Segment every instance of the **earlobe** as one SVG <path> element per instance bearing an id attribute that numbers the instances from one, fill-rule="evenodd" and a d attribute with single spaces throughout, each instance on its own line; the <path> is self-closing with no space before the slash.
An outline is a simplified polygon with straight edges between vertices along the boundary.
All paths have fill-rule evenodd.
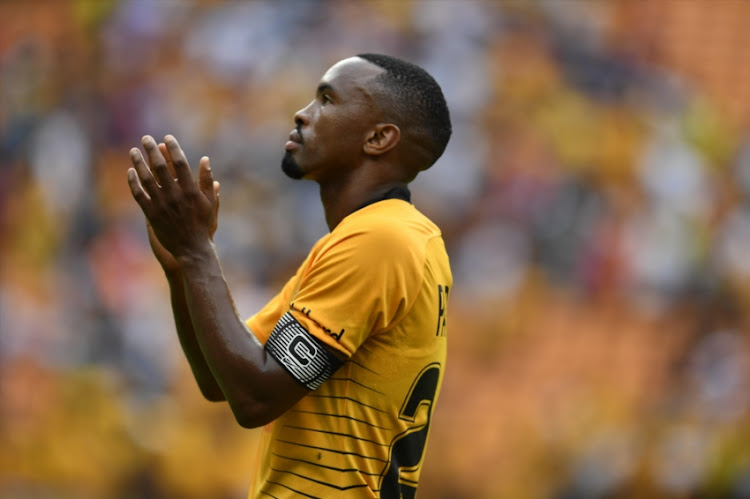
<path id="1" fill-rule="evenodd" d="M 397 125 L 386 123 L 380 123 L 372 130 L 364 146 L 364 153 L 371 155 L 381 155 L 389 151 L 395 147 L 400 140 L 400 130 Z"/>

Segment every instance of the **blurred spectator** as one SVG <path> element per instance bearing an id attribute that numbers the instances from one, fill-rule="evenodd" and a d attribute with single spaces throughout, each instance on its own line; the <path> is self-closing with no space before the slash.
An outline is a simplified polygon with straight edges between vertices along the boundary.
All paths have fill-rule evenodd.
<path id="1" fill-rule="evenodd" d="M 193 162 L 207 153 L 222 184 L 222 208 L 216 240 L 241 313 L 250 315 L 274 293 L 326 229 L 313 185 L 286 183 L 278 165 L 293 114 L 313 97 L 304 91 L 332 61 L 360 52 L 390 52 L 423 65 L 440 81 L 452 111 L 455 133 L 443 159 L 414 183 L 414 202 L 443 228 L 456 273 L 449 320 L 451 347 L 448 373 L 435 417 L 421 494 L 427 497 L 577 498 L 634 497 L 750 497 L 750 347 L 747 312 L 750 301 L 750 74 L 746 69 L 750 3 L 736 0 L 710 4 L 698 2 L 423 0 L 255 2 L 138 0 L 9 2 L 0 2 L 0 434 L 0 497 L 104 497 L 244 497 L 258 434 L 237 428 L 224 407 L 202 403 L 181 359 L 160 270 L 150 255 L 143 220 L 126 186 L 127 150 L 144 134 L 176 134 Z"/>

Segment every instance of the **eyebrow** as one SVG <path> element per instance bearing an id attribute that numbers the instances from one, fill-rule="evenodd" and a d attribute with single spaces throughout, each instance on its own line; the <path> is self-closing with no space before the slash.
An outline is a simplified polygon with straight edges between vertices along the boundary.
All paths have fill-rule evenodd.
<path id="1" fill-rule="evenodd" d="M 327 91 L 335 93 L 335 90 L 330 84 L 326 83 L 320 83 L 317 88 L 316 93 L 319 94 L 323 93 Z"/>

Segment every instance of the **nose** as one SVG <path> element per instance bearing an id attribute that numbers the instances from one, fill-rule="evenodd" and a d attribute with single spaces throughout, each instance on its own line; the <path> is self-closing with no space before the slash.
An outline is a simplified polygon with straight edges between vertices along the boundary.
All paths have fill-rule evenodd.
<path id="1" fill-rule="evenodd" d="M 314 101 L 313 101 L 304 108 L 297 111 L 294 115 L 294 120 L 295 124 L 299 127 L 304 126 L 309 124 L 309 110 Z"/>

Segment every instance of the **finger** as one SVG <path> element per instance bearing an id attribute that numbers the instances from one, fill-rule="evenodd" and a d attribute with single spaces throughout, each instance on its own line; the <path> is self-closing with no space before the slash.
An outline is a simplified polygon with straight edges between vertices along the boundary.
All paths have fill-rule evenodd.
<path id="1" fill-rule="evenodd" d="M 163 142 L 158 144 L 159 151 L 161 152 L 165 159 L 165 160 L 173 178 L 176 180 L 177 177 L 171 156 L 165 144 Z"/>
<path id="2" fill-rule="evenodd" d="M 215 233 L 218 227 L 218 217 L 220 202 L 220 198 L 219 193 L 220 185 L 218 181 L 214 181 L 213 184 L 214 196 L 215 200 L 213 220 L 211 228 L 211 237 Z"/>
<path id="3" fill-rule="evenodd" d="M 133 197 L 145 213 L 151 199 L 139 181 L 139 178 L 135 168 L 129 168 L 127 173 L 129 186 Z"/>
<path id="4" fill-rule="evenodd" d="M 218 181 L 214 181 L 213 184 L 214 189 L 215 207 L 216 216 L 218 216 L 219 207 L 220 203 L 220 194 L 219 192 L 220 188 L 220 184 Z"/>
<path id="5" fill-rule="evenodd" d="M 130 151 L 130 158 L 137 178 L 135 179 L 138 184 L 145 192 L 148 195 L 149 199 L 159 192 L 159 187 L 152 173 L 146 164 L 140 150 L 136 148 L 132 148 Z M 130 182 L 130 170 L 128 174 Z"/>
<path id="6" fill-rule="evenodd" d="M 181 187 L 186 191 L 194 188 L 195 183 L 186 157 L 175 137 L 171 135 L 167 135 L 165 138 L 165 144 L 172 161 L 176 177 Z"/>
<path id="7" fill-rule="evenodd" d="M 170 191 L 173 187 L 174 182 L 164 157 L 160 151 L 154 139 L 151 136 L 147 135 L 142 138 L 142 143 L 148 157 L 150 168 L 161 187 L 166 191 Z"/>
<path id="8" fill-rule="evenodd" d="M 205 156 L 201 158 L 199 166 L 199 185 L 200 189 L 208 199 L 214 202 L 217 189 L 214 185 L 214 181 L 212 175 L 209 158 Z"/>

